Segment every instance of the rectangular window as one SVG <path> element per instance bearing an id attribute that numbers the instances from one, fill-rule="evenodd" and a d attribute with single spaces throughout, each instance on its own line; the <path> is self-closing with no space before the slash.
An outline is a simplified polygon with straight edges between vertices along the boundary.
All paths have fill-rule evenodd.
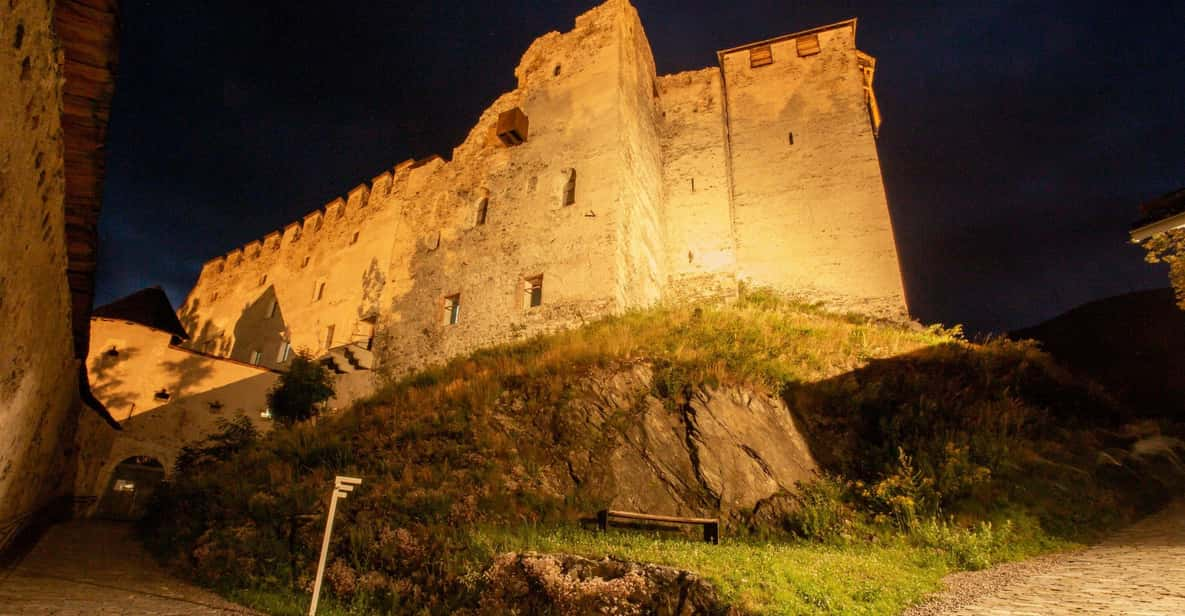
<path id="1" fill-rule="evenodd" d="M 523 302 L 524 308 L 528 309 L 542 305 L 543 276 L 537 276 L 524 279 L 523 286 L 524 293 Z"/>
<path id="2" fill-rule="evenodd" d="M 254 365 L 260 365 L 262 358 L 262 352 L 258 350 L 252 350 L 250 357 L 250 363 Z"/>
<path id="3" fill-rule="evenodd" d="M 804 36 L 796 39 L 797 53 L 799 57 L 803 57 L 818 54 L 821 50 L 817 33 L 810 35 Z"/>
<path id="4" fill-rule="evenodd" d="M 487 220 L 489 201 L 488 197 L 483 197 L 478 203 L 475 215 L 475 223 L 480 226 L 486 224 Z"/>
<path id="5" fill-rule="evenodd" d="M 764 45 L 750 49 L 750 62 L 751 68 L 755 68 L 768 65 L 773 63 L 772 52 L 770 45 Z"/>
<path id="6" fill-rule="evenodd" d="M 326 282 L 316 282 L 315 287 L 313 301 L 318 301 L 322 299 L 325 286 Z"/>
<path id="7" fill-rule="evenodd" d="M 291 351 L 291 345 L 287 342 L 282 342 L 278 355 L 277 360 L 280 363 L 286 362 L 289 359 Z"/>
<path id="8" fill-rule="evenodd" d="M 335 326 L 333 325 L 329 325 L 326 331 L 325 348 L 328 349 L 332 348 L 333 338 L 334 338 Z"/>
<path id="9" fill-rule="evenodd" d="M 267 283 L 267 275 L 263 274 L 260 279 L 259 283 L 260 287 Z"/>
<path id="10" fill-rule="evenodd" d="M 460 298 L 460 294 L 455 294 L 444 298 L 443 309 L 443 323 L 447 325 L 453 325 L 459 323 Z"/>
<path id="11" fill-rule="evenodd" d="M 361 232 L 355 231 L 352 236 L 351 240 L 350 241 L 350 245 L 357 243 L 360 233 Z"/>
<path id="12" fill-rule="evenodd" d="M 567 175 L 562 198 L 562 206 L 566 207 L 575 204 L 576 198 L 576 171 L 573 167 L 565 170 Z"/>

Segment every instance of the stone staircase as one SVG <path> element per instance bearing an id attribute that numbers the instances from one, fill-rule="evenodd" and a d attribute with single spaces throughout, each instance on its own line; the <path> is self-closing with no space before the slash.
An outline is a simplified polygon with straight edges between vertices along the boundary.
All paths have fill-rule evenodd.
<path id="1" fill-rule="evenodd" d="M 350 343 L 330 349 L 321 362 L 336 374 L 340 375 L 360 371 L 369 371 L 374 369 L 374 353 L 360 343 Z"/>

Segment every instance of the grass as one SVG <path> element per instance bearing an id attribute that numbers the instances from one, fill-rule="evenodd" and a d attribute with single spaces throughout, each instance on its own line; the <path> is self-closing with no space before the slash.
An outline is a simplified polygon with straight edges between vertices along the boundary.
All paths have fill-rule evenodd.
<path id="1" fill-rule="evenodd" d="M 936 551 L 919 549 L 900 539 L 878 544 L 832 545 L 802 542 L 727 541 L 717 546 L 689 539 L 665 537 L 656 534 L 612 530 L 603 534 L 570 527 L 559 527 L 542 530 L 487 529 L 477 533 L 476 542 L 495 553 L 525 551 L 570 553 L 594 557 L 610 556 L 631 561 L 649 562 L 691 571 L 708 578 L 728 601 L 746 613 L 778 615 L 814 613 L 893 614 L 940 587 L 939 579 L 950 570 L 946 560 Z"/>
<path id="2" fill-rule="evenodd" d="M 602 534 L 570 526 L 558 527 L 489 527 L 475 533 L 475 542 L 492 553 L 532 551 L 546 553 L 570 553 L 596 558 L 608 556 L 631 561 L 648 562 L 695 572 L 709 579 L 728 602 L 747 613 L 775 616 L 805 614 L 895 614 L 941 588 L 941 577 L 962 568 L 952 547 L 901 534 L 877 532 L 875 540 L 833 545 L 804 541 L 730 539 L 719 545 L 663 534 L 614 530 Z M 1056 540 L 1037 531 L 1036 535 L 1014 536 L 994 547 L 990 559 L 996 563 L 1077 547 L 1074 543 Z"/>
<path id="3" fill-rule="evenodd" d="M 597 321 L 579 329 L 487 349 L 423 371 L 391 379 L 374 397 L 331 417 L 274 431 L 263 438 L 219 441 L 160 492 L 145 526 L 155 551 L 208 586 L 233 588 L 230 597 L 272 614 L 302 614 L 322 535 L 325 488 L 337 473 L 367 478 L 339 513 L 327 578 L 326 613 L 458 613 L 480 603 L 481 575 L 495 553 L 512 550 L 558 551 L 660 563 L 701 573 L 746 614 L 895 613 L 938 587 L 941 575 L 1058 549 L 1128 519 L 1140 506 L 1129 481 L 1139 468 L 1103 469 L 1096 462 L 1114 424 L 1114 406 L 1098 392 L 1063 373 L 1030 344 L 971 345 L 951 330 L 890 324 L 839 315 L 752 291 L 733 304 L 659 307 Z M 804 515 L 782 514 L 765 528 L 732 532 L 721 547 L 657 535 L 619 532 L 600 535 L 575 528 L 574 519 L 607 505 L 615 486 L 568 480 L 573 464 L 584 464 L 582 476 L 592 477 L 643 407 L 624 408 L 595 428 L 581 418 L 592 374 L 617 374 L 638 362 L 653 367 L 652 397 L 667 405 L 682 405 L 696 388 L 727 384 L 781 395 L 808 438 L 814 456 L 833 477 Z"/>

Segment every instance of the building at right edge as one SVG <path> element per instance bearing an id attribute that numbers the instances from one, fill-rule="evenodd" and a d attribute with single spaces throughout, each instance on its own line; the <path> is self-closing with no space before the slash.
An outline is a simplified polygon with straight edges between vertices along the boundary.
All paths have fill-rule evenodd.
<path id="1" fill-rule="evenodd" d="M 514 71 L 519 85 L 493 102 L 449 159 L 437 156 L 405 161 L 295 222 L 206 263 L 179 315 L 192 340 L 185 345 L 210 355 L 282 369 L 294 349 L 306 349 L 348 370 L 384 363 L 398 371 L 422 367 L 472 350 L 654 304 L 737 295 L 738 284 L 768 288 L 837 310 L 893 318 L 908 316 L 876 143 L 880 115 L 873 89 L 875 59 L 856 48 L 855 19 L 718 52 L 719 66 L 657 77 L 650 46 L 636 11 L 627 0 L 610 0 L 578 17 L 572 30 L 536 38 Z"/>

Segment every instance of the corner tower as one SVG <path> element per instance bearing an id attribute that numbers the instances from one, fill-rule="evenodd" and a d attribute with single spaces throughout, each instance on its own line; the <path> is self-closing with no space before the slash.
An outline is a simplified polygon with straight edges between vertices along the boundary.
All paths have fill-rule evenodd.
<path id="1" fill-rule="evenodd" d="M 889 317 L 906 315 L 905 296 L 876 145 L 880 117 L 871 83 L 876 60 L 856 48 L 854 19 L 717 52 L 723 79 L 726 161 L 733 214 L 738 277 L 755 285 L 770 286 L 810 301 L 822 301 L 831 308 Z"/>

